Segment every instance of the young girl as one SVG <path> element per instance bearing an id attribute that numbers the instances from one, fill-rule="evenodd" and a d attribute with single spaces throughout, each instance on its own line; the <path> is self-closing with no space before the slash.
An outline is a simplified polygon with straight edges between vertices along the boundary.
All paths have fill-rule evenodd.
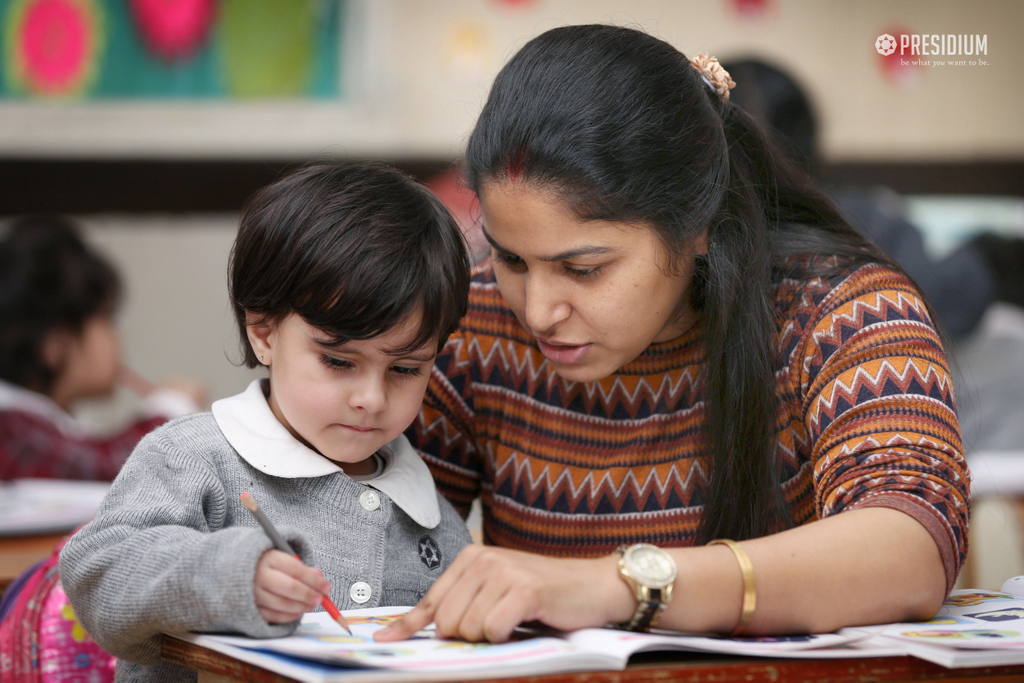
<path id="1" fill-rule="evenodd" d="M 470 268 L 459 230 L 441 203 L 424 188 L 390 168 L 375 165 L 322 164 L 305 167 L 255 194 L 244 209 L 230 264 L 229 289 L 248 367 L 266 366 L 270 379 L 255 380 L 243 394 L 213 403 L 212 412 L 182 418 L 152 433 L 141 442 L 116 480 L 97 518 L 69 541 L 61 555 L 60 569 L 66 590 L 87 632 L 118 658 L 118 677 L 164 681 L 189 672 L 159 659 L 159 632 L 231 630 L 262 638 L 285 635 L 327 595 L 342 609 L 416 603 L 470 539 L 464 522 L 436 492 L 429 472 L 402 433 L 417 416 L 435 355 L 465 311 Z M 247 491 L 300 554 L 302 562 L 276 549 L 239 499 Z"/>
<path id="2" fill-rule="evenodd" d="M 563 629 L 614 624 L 641 630 L 654 626 L 701 632 L 773 634 L 828 631 L 848 625 L 929 617 L 939 608 L 965 557 L 969 506 L 968 482 L 947 362 L 928 307 L 907 277 L 844 222 L 833 207 L 771 149 L 750 118 L 727 101 L 732 81 L 713 58 L 688 59 L 670 45 L 638 31 L 610 26 L 569 26 L 552 30 L 528 42 L 500 72 L 469 141 L 465 164 L 469 184 L 479 197 L 493 261 L 473 278 L 468 316 L 437 361 L 423 411 L 409 438 L 426 452 L 442 492 L 463 510 L 481 495 L 486 545 L 467 549 L 412 613 L 379 638 L 401 639 L 435 618 L 439 632 L 474 639 L 505 640 L 517 624 L 534 619 Z"/>
<path id="3" fill-rule="evenodd" d="M 169 419 L 199 410 L 200 388 L 189 383 L 145 392 L 141 418 L 113 435 L 96 436 L 67 412 L 80 399 L 110 396 L 119 380 L 131 379 L 120 364 L 121 349 L 114 318 L 120 295 L 119 277 L 111 265 L 82 241 L 73 222 L 53 215 L 17 219 L 0 232 L 0 474 L 0 480 L 33 477 L 112 480 L 141 437 Z"/>

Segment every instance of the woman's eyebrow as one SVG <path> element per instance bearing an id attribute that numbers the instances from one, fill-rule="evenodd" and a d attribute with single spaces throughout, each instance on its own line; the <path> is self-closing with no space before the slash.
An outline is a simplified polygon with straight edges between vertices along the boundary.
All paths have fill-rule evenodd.
<path id="1" fill-rule="evenodd" d="M 553 262 L 567 260 L 571 260 L 583 256 L 604 255 L 615 251 L 613 248 L 605 246 L 589 245 L 585 245 L 550 256 L 546 256 L 538 257 L 539 260 L 545 262 Z M 498 251 L 509 254 L 515 253 L 498 244 L 486 230 L 481 225 L 481 230 L 486 240 Z"/>
<path id="2" fill-rule="evenodd" d="M 481 231 L 488 243 L 497 250 L 501 252 L 508 253 L 512 253 L 500 245 L 496 242 L 483 225 L 481 225 Z"/>

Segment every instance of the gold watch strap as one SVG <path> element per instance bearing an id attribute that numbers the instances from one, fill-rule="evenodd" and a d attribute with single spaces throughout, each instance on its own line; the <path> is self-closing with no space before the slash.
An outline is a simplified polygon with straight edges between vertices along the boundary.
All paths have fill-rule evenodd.
<path id="1" fill-rule="evenodd" d="M 645 632 L 654 627 L 655 627 L 667 605 L 662 599 L 661 589 L 650 589 L 651 599 L 639 601 L 637 608 L 631 620 L 621 626 L 625 630 Z"/>
<path id="2" fill-rule="evenodd" d="M 631 574 L 627 575 L 623 570 L 623 563 L 627 550 L 632 546 L 622 545 L 616 549 L 623 559 L 620 559 L 620 574 L 630 585 L 638 602 L 637 607 L 632 617 L 628 622 L 621 623 L 616 626 L 625 630 L 645 632 L 655 627 L 666 608 L 671 595 L 671 585 L 663 588 L 654 588 L 641 585 Z"/>

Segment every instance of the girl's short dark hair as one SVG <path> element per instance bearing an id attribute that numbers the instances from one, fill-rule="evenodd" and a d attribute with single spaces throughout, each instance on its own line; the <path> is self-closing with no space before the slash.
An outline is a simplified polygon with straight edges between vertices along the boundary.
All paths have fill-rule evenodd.
<path id="1" fill-rule="evenodd" d="M 257 315 L 261 320 L 278 322 L 293 312 L 331 336 L 330 344 L 379 336 L 417 311 L 422 313 L 418 333 L 405 350 L 412 350 L 434 342 L 440 349 L 466 312 L 469 282 L 469 262 L 462 234 L 448 210 L 430 191 L 406 175 L 385 164 L 332 162 L 307 165 L 253 194 L 244 207 L 229 266 L 229 293 L 241 339 L 244 365 L 251 368 L 259 363 L 246 335 L 246 311 Z"/>
<path id="2" fill-rule="evenodd" d="M 121 290 L 120 278 L 112 265 L 85 244 L 75 223 L 64 216 L 27 216 L 14 220 L 0 234 L 0 379 L 43 393 L 49 393 L 59 371 L 43 362 L 42 349 L 46 335 L 56 330 L 66 330 L 76 334 L 81 332 L 86 322 L 96 316 L 112 316 L 118 306 Z"/>

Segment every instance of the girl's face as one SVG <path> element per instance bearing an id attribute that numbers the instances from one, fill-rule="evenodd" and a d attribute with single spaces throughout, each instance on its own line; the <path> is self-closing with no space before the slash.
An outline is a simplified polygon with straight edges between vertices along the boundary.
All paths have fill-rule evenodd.
<path id="1" fill-rule="evenodd" d="M 270 394 L 268 401 L 273 413 L 293 436 L 332 461 L 339 463 L 348 474 L 372 473 L 373 463 L 367 459 L 382 446 L 400 435 L 418 414 L 436 353 L 435 343 L 407 353 L 395 352 L 412 341 L 418 329 L 419 315 L 413 316 L 385 333 L 367 340 L 351 341 L 339 346 L 328 346 L 328 335 L 293 313 L 278 323 L 249 324 L 248 335 L 253 348 L 270 370 Z"/>
<path id="2" fill-rule="evenodd" d="M 491 244 L 495 275 L 500 291 L 522 325 L 536 338 L 540 349 L 560 376 L 579 382 L 605 378 L 635 358 L 652 343 L 672 340 L 690 328 L 697 319 L 688 302 L 687 289 L 692 276 L 693 258 L 677 266 L 678 275 L 665 273 L 666 252 L 652 229 L 622 222 L 580 221 L 554 196 L 526 183 L 494 182 L 484 185 L 480 197 L 485 234 Z M 703 236 L 694 241 L 693 254 L 706 252 Z"/>
<path id="3" fill-rule="evenodd" d="M 66 410 L 79 399 L 107 396 L 113 393 L 120 370 L 121 343 L 119 334 L 112 318 L 105 315 L 95 315 L 87 320 L 79 334 L 59 330 L 51 333 L 44 342 L 44 355 L 49 365 L 57 370 L 57 377 L 50 394 L 53 401 Z"/>

